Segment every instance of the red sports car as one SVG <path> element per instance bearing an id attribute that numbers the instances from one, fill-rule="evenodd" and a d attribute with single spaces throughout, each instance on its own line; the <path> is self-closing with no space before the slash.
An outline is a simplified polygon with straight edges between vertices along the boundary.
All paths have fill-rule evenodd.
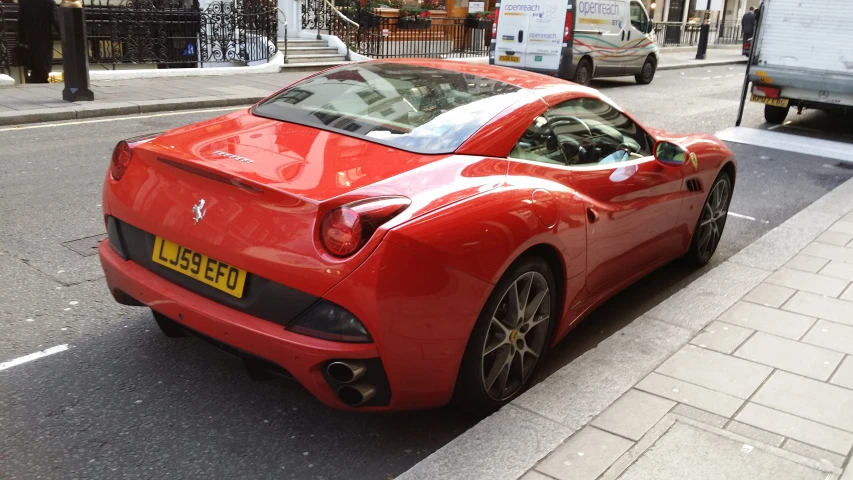
<path id="1" fill-rule="evenodd" d="M 595 306 L 655 269 L 679 257 L 698 265 L 708 262 L 720 241 L 735 180 L 735 158 L 722 142 L 710 135 L 672 135 L 646 128 L 597 91 L 551 77 L 499 67 L 431 60 L 359 62 L 329 69 L 294 83 L 250 108 L 168 132 L 119 142 L 115 149 L 102 194 L 108 237 L 98 249 L 109 289 L 119 303 L 150 307 L 160 328 L 169 336 L 194 334 L 241 357 L 254 376 L 275 372 L 291 376 L 328 406 L 360 410 L 395 410 L 434 407 L 456 400 L 466 408 L 486 412 L 507 403 L 525 389 L 542 355 Z"/>

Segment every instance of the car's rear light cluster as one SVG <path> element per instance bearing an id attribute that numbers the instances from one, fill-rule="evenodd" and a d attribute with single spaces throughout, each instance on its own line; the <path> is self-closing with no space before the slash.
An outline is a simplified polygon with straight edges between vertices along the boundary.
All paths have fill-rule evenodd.
<path id="1" fill-rule="evenodd" d="M 497 32 L 498 22 L 500 11 L 500 6 L 499 2 L 496 6 L 494 13 L 494 18 L 492 28 L 492 39 L 496 39 L 497 37 Z"/>
<path id="2" fill-rule="evenodd" d="M 337 257 L 347 257 L 359 250 L 373 234 L 377 228 L 397 215 L 410 205 L 411 201 L 405 197 L 394 196 L 373 198 L 352 203 L 337 207 L 329 212 L 321 223 L 320 238 L 325 248 L 333 255 Z"/>
<path id="3" fill-rule="evenodd" d="M 564 31 L 564 42 L 568 42 L 570 40 L 573 26 L 573 15 L 571 11 L 567 11 L 566 13 Z"/>
<path id="4" fill-rule="evenodd" d="M 775 99 L 780 97 L 780 89 L 776 87 L 765 86 L 761 85 L 757 85 L 753 87 L 753 93 L 757 95 Z"/>
<path id="5" fill-rule="evenodd" d="M 118 142 L 113 152 L 110 170 L 112 177 L 117 181 L 121 179 L 127 170 L 133 158 L 133 151 L 135 147 L 141 144 L 152 140 L 158 137 L 162 133 L 155 133 L 132 138 Z"/>

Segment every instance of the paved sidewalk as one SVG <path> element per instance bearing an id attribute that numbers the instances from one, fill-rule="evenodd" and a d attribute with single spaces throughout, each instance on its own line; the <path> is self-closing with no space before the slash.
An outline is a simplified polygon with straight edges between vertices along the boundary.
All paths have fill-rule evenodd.
<path id="1" fill-rule="evenodd" d="M 0 88 L 0 125 L 9 125 L 155 112 L 246 105 L 252 104 L 281 88 L 309 74 L 304 72 L 287 72 L 283 73 L 201 77 L 181 77 L 123 80 L 94 80 L 90 83 L 96 99 L 92 102 L 69 103 L 62 100 L 63 84 L 21 85 Z M 708 50 L 708 58 L 704 61 L 695 61 L 695 54 L 679 49 L 663 53 L 660 66 L 660 70 L 739 63 L 747 61 L 738 50 L 716 48 Z M 465 60 L 487 63 L 488 58 Z"/>
<path id="2" fill-rule="evenodd" d="M 618 479 L 703 479 L 750 480 L 759 478 L 792 480 L 853 478 L 853 466 L 848 467 L 853 439 L 853 185 L 851 179 L 767 234 L 539 384 L 399 477 L 403 479 L 575 480 Z"/>

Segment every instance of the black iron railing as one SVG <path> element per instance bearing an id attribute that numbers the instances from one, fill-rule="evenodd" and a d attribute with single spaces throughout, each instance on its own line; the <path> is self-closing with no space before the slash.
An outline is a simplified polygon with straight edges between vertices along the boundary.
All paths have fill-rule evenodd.
<path id="1" fill-rule="evenodd" d="M 655 32 L 658 46 L 662 47 L 685 46 L 698 46 L 701 24 L 697 23 L 685 23 L 663 22 L 655 25 Z M 711 23 L 709 42 L 715 44 L 737 44 L 742 41 L 740 25 L 734 22 Z"/>
<path id="2" fill-rule="evenodd" d="M 85 5 L 87 38 L 89 46 L 89 62 L 95 65 L 154 64 L 161 68 L 208 66 L 213 63 L 232 62 L 245 63 L 270 59 L 277 51 L 277 11 L 274 4 L 246 0 L 233 2 L 214 2 L 202 11 L 195 5 L 189 7 L 179 3 L 155 2 L 151 0 L 130 0 L 122 5 L 106 5 L 96 0 Z"/>
<path id="3" fill-rule="evenodd" d="M 0 3 L 0 73 L 12 74 L 12 50 L 9 44 L 6 40 L 6 6 Z"/>

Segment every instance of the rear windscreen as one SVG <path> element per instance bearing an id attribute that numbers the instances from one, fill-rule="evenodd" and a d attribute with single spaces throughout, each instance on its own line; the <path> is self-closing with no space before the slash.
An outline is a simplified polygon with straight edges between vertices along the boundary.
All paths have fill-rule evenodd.
<path id="1" fill-rule="evenodd" d="M 368 62 L 342 66 L 294 84 L 254 108 L 253 113 L 259 116 L 333 131 L 389 145 L 399 149 L 428 154 L 452 153 L 473 134 L 502 111 L 532 93 L 518 87 L 489 78 L 458 72 L 397 63 Z"/>

